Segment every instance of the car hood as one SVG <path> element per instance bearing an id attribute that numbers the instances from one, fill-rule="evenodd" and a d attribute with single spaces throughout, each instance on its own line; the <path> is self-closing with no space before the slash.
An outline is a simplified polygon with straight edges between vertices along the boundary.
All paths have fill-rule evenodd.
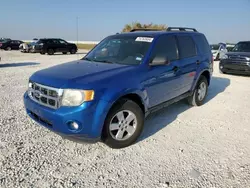
<path id="1" fill-rule="evenodd" d="M 119 64 L 99 63 L 82 60 L 74 61 L 62 64 L 45 69 L 39 71 L 33 74 L 30 79 L 32 81 L 45 85 L 58 88 L 81 88 L 90 84 L 97 81 L 102 81 L 107 78 L 109 78 L 115 75 L 128 70 L 133 69 L 134 66 L 123 65 Z"/>
<path id="2" fill-rule="evenodd" d="M 229 52 L 225 55 L 232 56 L 246 57 L 250 57 L 250 52 Z"/>

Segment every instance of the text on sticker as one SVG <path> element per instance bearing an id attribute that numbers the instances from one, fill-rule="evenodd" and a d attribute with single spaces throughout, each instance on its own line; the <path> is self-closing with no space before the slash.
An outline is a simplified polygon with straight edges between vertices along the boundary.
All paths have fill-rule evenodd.
<path id="1" fill-rule="evenodd" d="M 150 44 L 153 40 L 153 38 L 149 37 L 137 37 L 135 41 L 146 42 L 150 42 Z"/>

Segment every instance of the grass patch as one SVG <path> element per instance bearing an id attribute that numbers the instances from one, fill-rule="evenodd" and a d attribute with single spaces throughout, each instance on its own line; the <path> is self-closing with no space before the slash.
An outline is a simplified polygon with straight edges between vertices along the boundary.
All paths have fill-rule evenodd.
<path id="1" fill-rule="evenodd" d="M 77 44 L 78 49 L 82 49 L 91 50 L 92 48 L 96 46 L 96 44 Z"/>

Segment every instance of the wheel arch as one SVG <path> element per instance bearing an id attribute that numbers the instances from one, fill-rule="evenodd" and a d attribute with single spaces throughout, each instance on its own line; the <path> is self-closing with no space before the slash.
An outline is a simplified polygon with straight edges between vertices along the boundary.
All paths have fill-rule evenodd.
<path id="1" fill-rule="evenodd" d="M 206 70 L 202 72 L 200 76 L 202 75 L 206 77 L 208 83 L 208 87 L 210 84 L 211 76 L 209 71 L 207 70 Z"/>
<path id="2" fill-rule="evenodd" d="M 195 80 L 191 90 L 193 92 L 194 91 L 198 81 L 199 81 L 199 80 L 201 76 L 205 76 L 207 80 L 208 83 L 208 87 L 210 85 L 211 77 L 211 75 L 209 69 L 206 69 L 202 71 L 201 70 L 200 74 L 198 74 Z"/>

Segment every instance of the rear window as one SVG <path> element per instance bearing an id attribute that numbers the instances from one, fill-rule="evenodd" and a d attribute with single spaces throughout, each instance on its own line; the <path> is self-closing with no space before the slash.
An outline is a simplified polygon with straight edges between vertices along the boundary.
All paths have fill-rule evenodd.
<path id="1" fill-rule="evenodd" d="M 177 36 L 179 49 L 180 59 L 185 58 L 196 56 L 196 49 L 195 44 L 193 40 L 190 36 Z"/>
<path id="2" fill-rule="evenodd" d="M 196 43 L 198 47 L 201 52 L 201 53 L 205 53 L 206 54 L 211 52 L 211 50 L 208 42 L 206 38 L 204 37 L 206 36 L 200 35 L 196 35 L 198 36 L 194 36 Z"/>
<path id="3" fill-rule="evenodd" d="M 210 45 L 212 51 L 213 50 L 219 50 L 219 48 L 220 46 L 216 44 L 214 45 Z"/>
<path id="4" fill-rule="evenodd" d="M 42 39 L 41 39 L 37 41 L 37 44 L 46 43 L 46 40 Z"/>

